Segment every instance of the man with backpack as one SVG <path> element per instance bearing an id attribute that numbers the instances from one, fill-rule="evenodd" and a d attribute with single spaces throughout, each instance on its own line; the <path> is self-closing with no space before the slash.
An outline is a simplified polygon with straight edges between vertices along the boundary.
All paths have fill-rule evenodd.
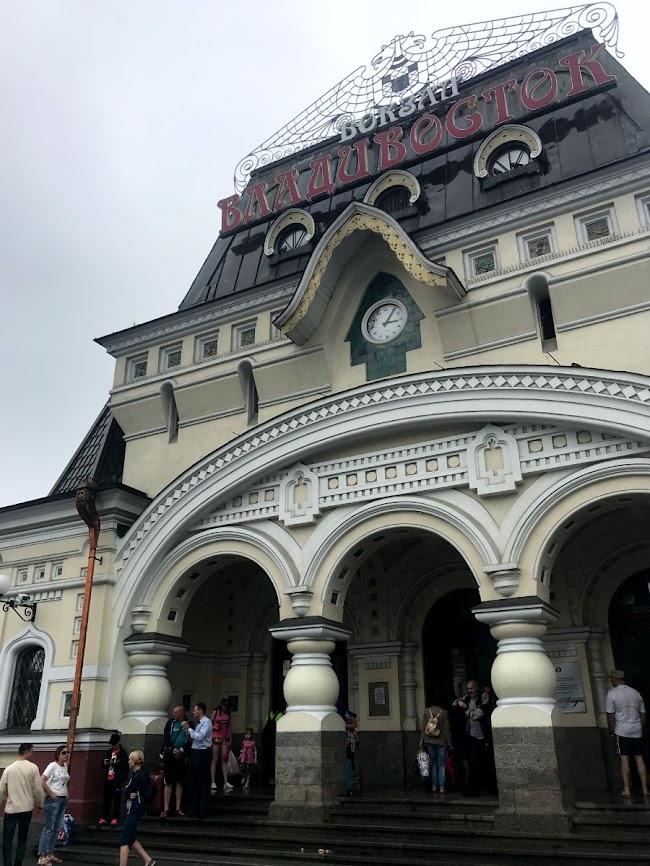
<path id="1" fill-rule="evenodd" d="M 137 840 L 136 835 L 138 822 L 146 806 L 152 802 L 155 796 L 155 785 L 143 769 L 144 755 L 141 750 L 136 750 L 130 753 L 128 761 L 132 774 L 124 790 L 127 806 L 127 815 L 124 823 L 120 840 L 120 866 L 127 866 L 130 847 L 142 858 L 145 866 L 155 866 L 156 861 L 149 855 Z"/>

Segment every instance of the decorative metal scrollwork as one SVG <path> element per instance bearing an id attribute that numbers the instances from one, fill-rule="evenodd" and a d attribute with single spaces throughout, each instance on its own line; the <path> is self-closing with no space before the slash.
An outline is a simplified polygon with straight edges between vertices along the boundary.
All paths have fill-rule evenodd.
<path id="1" fill-rule="evenodd" d="M 36 604 L 29 602 L 20 602 L 13 599 L 2 602 L 2 608 L 4 613 L 11 609 L 25 622 L 33 622 L 35 618 Z M 22 614 L 19 608 L 23 610 Z"/>
<path id="2" fill-rule="evenodd" d="M 433 32 L 429 40 L 421 34 L 398 35 L 382 48 L 369 65 L 360 66 L 266 140 L 240 161 L 235 170 L 234 181 L 236 190 L 241 192 L 247 185 L 251 172 L 338 134 L 345 123 L 349 123 L 366 113 L 413 95 L 429 85 L 455 76 L 460 80 L 465 80 L 585 29 L 590 29 L 619 57 L 623 55 L 617 48 L 619 29 L 618 15 L 613 5 L 606 2 L 520 15 L 493 21 L 462 25 Z"/>

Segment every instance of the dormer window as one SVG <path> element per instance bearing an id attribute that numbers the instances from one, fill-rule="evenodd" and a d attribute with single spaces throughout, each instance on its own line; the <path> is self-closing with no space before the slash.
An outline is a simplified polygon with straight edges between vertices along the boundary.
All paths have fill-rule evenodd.
<path id="1" fill-rule="evenodd" d="M 537 133 L 530 128 L 522 125 L 512 124 L 500 127 L 487 137 L 478 149 L 474 161 L 474 175 L 482 181 L 483 189 L 488 189 L 501 182 L 521 177 L 522 175 L 533 174 L 542 170 L 539 158 L 542 153 L 542 142 Z"/>
<path id="2" fill-rule="evenodd" d="M 518 143 L 512 143 L 498 150 L 490 160 L 488 171 L 490 175 L 495 177 L 509 173 L 516 169 L 529 164 L 531 160 L 530 152 L 527 147 Z"/>
<path id="3" fill-rule="evenodd" d="M 291 252 L 305 246 L 308 241 L 308 234 L 307 230 L 304 226 L 297 224 L 292 224 L 282 231 L 276 242 L 276 252 L 281 254 Z"/>
<path id="4" fill-rule="evenodd" d="M 386 190 L 379 195 L 375 202 L 375 206 L 387 213 L 396 213 L 404 210 L 410 206 L 411 192 L 404 186 L 395 186 Z"/>

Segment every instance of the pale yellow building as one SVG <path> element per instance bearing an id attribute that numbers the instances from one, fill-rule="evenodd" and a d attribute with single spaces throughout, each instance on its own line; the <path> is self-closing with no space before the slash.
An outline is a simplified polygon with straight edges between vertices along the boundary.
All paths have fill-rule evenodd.
<path id="1" fill-rule="evenodd" d="M 44 751 L 57 744 L 65 727 L 78 641 L 89 534 L 75 512 L 75 486 L 94 475 L 102 524 L 85 662 L 79 741 L 91 764 L 113 728 L 155 753 L 171 705 L 231 696 L 236 735 L 250 724 L 259 733 L 270 710 L 289 705 L 278 725 L 275 814 L 321 816 L 341 790 L 342 724 L 336 701 L 357 712 L 364 739 L 358 762 L 366 784 L 402 786 L 417 743 L 419 719 L 435 693 L 448 704 L 471 676 L 492 687 L 499 701 L 492 720 L 502 814 L 562 816 L 580 791 L 608 791 L 616 781 L 616 764 L 607 738 L 604 701 L 610 667 L 625 667 L 629 682 L 650 698 L 650 260 L 650 96 L 585 31 L 439 93 L 439 101 L 342 140 L 335 136 L 255 171 L 243 196 L 223 200 L 224 229 L 177 312 L 98 340 L 117 362 L 108 406 L 49 496 L 0 510 L 0 566 L 11 578 L 13 598 L 25 593 L 38 604 L 34 624 L 6 615 L 2 623 L 0 665 L 0 745 L 5 761 L 26 734 Z"/>

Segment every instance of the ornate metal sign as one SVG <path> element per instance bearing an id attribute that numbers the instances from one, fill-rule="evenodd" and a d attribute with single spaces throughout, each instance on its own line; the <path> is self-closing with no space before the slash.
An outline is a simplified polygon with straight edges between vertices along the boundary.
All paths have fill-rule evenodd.
<path id="1" fill-rule="evenodd" d="M 617 49 L 619 23 L 615 7 L 608 2 L 527 14 L 499 20 L 458 26 L 433 32 L 428 40 L 423 34 L 398 35 L 380 50 L 368 66 L 360 66 L 256 148 L 237 165 L 234 178 L 236 189 L 241 192 L 246 186 L 252 171 L 334 136 L 351 127 L 365 114 L 380 111 L 382 107 L 418 97 L 425 91 L 448 81 L 465 80 L 585 29 L 592 29 L 599 40 L 622 56 Z"/>

